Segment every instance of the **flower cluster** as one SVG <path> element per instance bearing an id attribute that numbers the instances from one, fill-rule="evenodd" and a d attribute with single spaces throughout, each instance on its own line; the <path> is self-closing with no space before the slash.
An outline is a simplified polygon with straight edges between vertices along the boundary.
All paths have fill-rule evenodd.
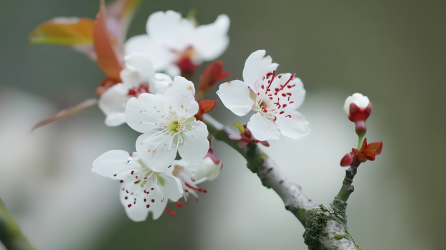
<path id="1" fill-rule="evenodd" d="M 173 216 L 177 213 L 169 208 L 170 202 L 182 208 L 181 197 L 187 205 L 190 195 L 199 201 L 199 193 L 208 193 L 198 184 L 215 179 L 223 168 L 223 161 L 216 157 L 211 144 L 213 137 L 226 128 L 216 128 L 207 114 L 217 105 L 217 100 L 205 100 L 206 94 L 218 83 L 232 73 L 223 70 L 223 61 L 212 61 L 201 75 L 196 92 L 192 77 L 203 62 L 217 59 L 226 49 L 229 43 L 228 32 L 230 21 L 227 15 L 219 15 L 214 23 L 198 26 L 194 18 L 184 18 L 178 13 L 170 10 L 165 12 L 160 11 L 149 15 L 146 27 L 146 34 L 135 36 L 125 41 L 127 26 L 140 0 L 116 0 L 106 5 L 102 0 L 96 20 L 81 18 L 58 18 L 44 23 L 35 29 L 29 38 L 32 43 L 49 43 L 66 45 L 86 54 L 97 63 L 106 76 L 96 91 L 99 97 L 98 106 L 106 116 L 105 125 L 112 127 L 125 123 L 140 134 L 135 143 L 135 152 L 112 150 L 100 155 L 93 163 L 93 172 L 120 182 L 120 199 L 129 218 L 135 221 L 145 221 L 151 211 L 153 219 L 159 218 L 164 210 Z M 240 148 L 259 143 L 269 147 L 269 140 L 279 140 L 281 135 L 294 139 L 302 138 L 310 133 L 309 122 L 297 109 L 303 104 L 306 93 L 302 81 L 292 73 L 276 73 L 278 66 L 263 49 L 254 52 L 246 59 L 241 80 L 232 80 L 220 84 L 217 93 L 224 106 L 238 116 L 252 114 L 247 124 L 234 124 L 239 130 L 238 134 L 228 135 L 231 140 L 237 141 Z M 383 142 L 367 144 L 367 139 L 362 140 L 367 130 L 365 123 L 371 112 L 372 105 L 367 97 L 357 93 L 345 100 L 344 108 L 350 121 L 354 122 L 361 147 L 345 155 L 341 162 L 342 166 L 357 165 L 368 160 L 372 161 L 382 152 Z M 93 105 L 88 101 L 40 123 L 44 125 Z M 208 130 L 207 124 L 214 127 Z"/>

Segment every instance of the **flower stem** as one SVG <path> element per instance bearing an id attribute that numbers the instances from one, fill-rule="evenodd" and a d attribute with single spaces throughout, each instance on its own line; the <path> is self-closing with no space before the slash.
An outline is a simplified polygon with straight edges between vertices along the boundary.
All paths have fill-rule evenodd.
<path id="1" fill-rule="evenodd" d="M 31 245 L 27 239 L 22 233 L 17 224 L 12 217 L 4 204 L 0 198 L 0 240 L 8 250 L 36 250 Z"/>
<path id="2" fill-rule="evenodd" d="M 358 148 L 356 149 L 360 150 L 363 142 L 363 140 L 365 136 L 365 134 L 361 135 L 363 136 L 358 135 Z"/>

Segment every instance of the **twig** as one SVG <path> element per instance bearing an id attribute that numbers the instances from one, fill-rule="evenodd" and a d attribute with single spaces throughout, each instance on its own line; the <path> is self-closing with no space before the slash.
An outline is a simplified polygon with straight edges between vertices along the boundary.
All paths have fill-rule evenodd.
<path id="1" fill-rule="evenodd" d="M 352 183 L 343 183 L 343 186 L 333 202 L 329 207 L 312 203 L 302 192 L 300 187 L 295 184 L 282 174 L 275 162 L 268 157 L 256 144 L 249 144 L 246 148 L 241 149 L 236 141 L 230 140 L 228 136 L 234 133 L 210 116 L 205 114 L 204 119 L 210 134 L 214 136 L 217 140 L 223 141 L 236 150 L 247 160 L 247 166 L 253 173 L 257 174 L 264 186 L 272 189 L 280 196 L 284 203 L 286 209 L 293 213 L 305 228 L 304 239 L 310 250 L 323 249 L 354 250 L 360 249 L 354 242 L 346 227 L 347 219 L 345 215 L 346 202 L 353 189 Z M 347 172 L 346 176 L 353 178 L 356 173 L 356 168 L 351 167 Z"/>
<path id="2" fill-rule="evenodd" d="M 35 248 L 31 246 L 29 242 L 25 236 L 24 236 L 16 223 L 13 218 L 10 214 L 2 200 L 0 198 L 0 240 L 8 250 L 35 250 Z"/>

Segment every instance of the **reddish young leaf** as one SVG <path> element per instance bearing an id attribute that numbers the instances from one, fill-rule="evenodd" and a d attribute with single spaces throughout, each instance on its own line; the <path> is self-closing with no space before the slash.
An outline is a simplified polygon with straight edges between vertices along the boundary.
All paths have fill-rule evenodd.
<path id="1" fill-rule="evenodd" d="M 231 72 L 227 71 L 223 71 L 223 65 L 222 61 L 218 60 L 219 61 L 215 61 L 208 65 L 201 75 L 199 84 L 198 85 L 198 99 L 201 100 L 210 88 L 215 84 L 225 78 L 231 75 Z"/>
<path id="2" fill-rule="evenodd" d="M 93 20 L 86 18 L 67 18 L 59 17 L 45 22 L 41 24 L 33 30 L 29 37 L 29 42 L 32 44 L 42 43 L 45 44 L 54 44 L 71 46 L 80 45 L 93 45 Z"/>
<path id="3" fill-rule="evenodd" d="M 120 76 L 120 72 L 123 68 L 122 59 L 118 57 L 116 52 L 109 32 L 107 28 L 106 21 L 105 5 L 103 0 L 101 0 L 100 9 L 97 15 L 97 18 L 94 22 L 94 46 L 97 56 L 97 62 L 99 66 L 104 72 L 108 77 L 112 78 L 117 81 L 121 81 Z"/>
<path id="4" fill-rule="evenodd" d="M 213 110 L 216 105 L 217 101 L 218 100 L 206 100 L 199 102 L 199 104 L 200 110 L 202 114 L 207 113 Z"/>
<path id="5" fill-rule="evenodd" d="M 374 161 L 375 159 L 375 154 L 371 151 L 368 149 L 366 149 L 361 153 L 364 154 L 367 159 L 367 160 Z"/>
<path id="6" fill-rule="evenodd" d="M 374 142 L 372 143 L 371 143 L 367 145 L 367 149 L 371 151 L 376 155 L 377 155 L 381 154 L 383 146 L 383 143 L 381 142 Z"/>

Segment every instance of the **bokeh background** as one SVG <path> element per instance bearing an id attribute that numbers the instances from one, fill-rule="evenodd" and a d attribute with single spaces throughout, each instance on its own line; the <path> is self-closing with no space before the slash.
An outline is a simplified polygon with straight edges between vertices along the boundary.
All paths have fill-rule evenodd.
<path id="1" fill-rule="evenodd" d="M 213 22 L 219 14 L 226 13 L 231 19 L 229 48 L 221 57 L 227 70 L 232 71 L 231 79 L 241 79 L 244 62 L 249 54 L 258 49 L 265 49 L 279 65 L 279 72 L 295 72 L 304 82 L 308 97 L 301 110 L 310 122 L 312 133 L 304 139 L 296 141 L 282 138 L 266 150 L 288 176 L 301 185 L 305 194 L 318 203 L 330 203 L 340 187 L 345 172 L 338 164 L 343 155 L 357 144 L 352 125 L 342 110 L 344 99 L 356 91 L 367 95 L 373 103 L 373 111 L 368 123 L 370 141 L 384 141 L 384 151 L 375 162 L 361 165 L 347 211 L 349 231 L 362 249 L 444 249 L 446 167 L 443 161 L 444 154 L 446 50 L 446 1 L 420 1 L 273 1 L 201 0 L 153 1 L 145 0 L 130 26 L 128 36 L 144 33 L 147 17 L 155 11 L 172 9 L 186 15 L 191 8 L 197 9 L 196 19 L 203 24 Z M 103 152 L 113 149 L 134 150 L 134 142 L 138 135 L 128 127 L 108 128 L 103 123 L 104 115 L 95 107 L 30 133 L 30 128 L 38 121 L 90 97 L 95 97 L 94 91 L 104 76 L 96 63 L 66 47 L 46 45 L 29 46 L 27 35 L 39 24 L 54 17 L 63 16 L 95 17 L 100 1 L 84 0 L 1 0 L 0 9 L 0 196 L 34 246 L 41 250 L 158 249 L 245 249 L 306 249 L 302 236 L 304 229 L 291 213 L 284 210 L 282 202 L 274 192 L 263 187 L 257 177 L 246 168 L 244 160 L 226 145 L 216 142 L 216 155 L 224 160 L 224 168 L 219 178 L 203 185 L 208 191 L 198 203 L 193 201 L 187 206 L 177 210 L 175 218 L 165 213 L 159 220 L 134 223 L 127 218 L 118 198 L 119 183 L 91 173 L 91 162 Z M 220 102 L 211 114 L 227 125 L 248 120 L 232 115 Z M 208 98 L 218 99 L 212 92 Z"/>

